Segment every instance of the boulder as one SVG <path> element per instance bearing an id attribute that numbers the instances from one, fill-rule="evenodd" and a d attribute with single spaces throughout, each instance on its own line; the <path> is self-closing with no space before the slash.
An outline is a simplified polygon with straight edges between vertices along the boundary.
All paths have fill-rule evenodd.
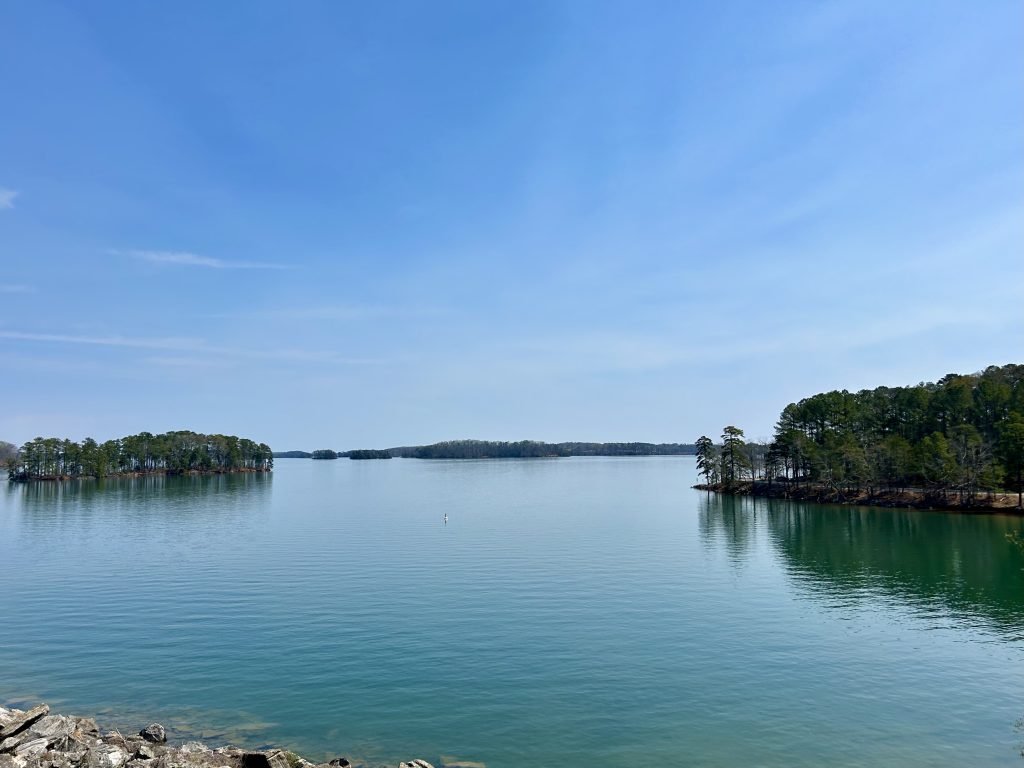
<path id="1" fill-rule="evenodd" d="M 23 741 L 14 751 L 14 755 L 28 759 L 37 757 L 47 751 L 48 747 L 48 741 L 45 737 L 41 737 Z"/>
<path id="2" fill-rule="evenodd" d="M 414 759 L 407 762 L 400 763 L 399 768 L 434 768 L 431 764 L 424 760 L 420 759 Z"/>
<path id="3" fill-rule="evenodd" d="M 337 757 L 339 758 L 332 759 L 329 763 L 330 766 L 334 766 L 338 768 L 348 768 L 352 765 L 351 761 L 344 757 Z"/>
<path id="4" fill-rule="evenodd" d="M 83 757 L 82 762 L 83 768 L 121 768 L 129 759 L 129 753 L 117 745 L 99 744 L 90 747 Z"/>
<path id="5" fill-rule="evenodd" d="M 15 712 L 14 716 L 9 716 L 6 723 L 0 726 L 0 741 L 18 733 L 31 725 L 41 718 L 48 714 L 49 708 L 47 704 L 42 704 L 26 712 Z"/>
<path id="6" fill-rule="evenodd" d="M 150 760 L 157 757 L 156 751 L 154 749 L 150 744 L 146 743 L 140 745 L 133 756 L 133 759 Z"/>
<path id="7" fill-rule="evenodd" d="M 99 736 L 100 732 L 99 728 L 95 720 L 91 718 L 75 718 L 77 726 L 77 733 L 81 736 L 86 736 L 94 738 Z"/>
<path id="8" fill-rule="evenodd" d="M 140 731 L 139 734 L 145 741 L 152 743 L 165 743 L 167 740 L 166 730 L 160 723 L 151 723 Z"/>

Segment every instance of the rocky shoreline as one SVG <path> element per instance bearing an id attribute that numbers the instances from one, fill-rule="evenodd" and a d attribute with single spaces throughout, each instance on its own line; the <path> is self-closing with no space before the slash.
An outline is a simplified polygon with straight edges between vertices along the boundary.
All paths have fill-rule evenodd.
<path id="1" fill-rule="evenodd" d="M 166 729 L 158 723 L 151 723 L 134 735 L 125 735 L 116 730 L 102 731 L 94 719 L 50 713 L 46 703 L 27 710 L 0 708 L 0 768 L 372 768 L 345 757 L 338 757 L 326 763 L 315 763 L 287 750 L 277 749 L 255 751 L 228 746 L 214 748 L 192 741 L 176 745 L 168 743 Z M 434 768 L 431 764 L 421 758 L 399 763 L 398 768 Z M 482 763 L 442 762 L 442 768 L 484 768 Z"/>

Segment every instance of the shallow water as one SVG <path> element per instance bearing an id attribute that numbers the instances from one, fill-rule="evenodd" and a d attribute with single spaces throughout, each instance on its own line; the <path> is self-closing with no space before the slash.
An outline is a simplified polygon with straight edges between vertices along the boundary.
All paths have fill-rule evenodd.
<path id="1" fill-rule="evenodd" d="M 274 474 L 0 487 L 0 703 L 38 699 L 133 730 L 156 718 L 182 734 L 249 745 L 281 744 L 313 757 L 343 754 L 374 762 L 449 756 L 489 766 L 759 766 L 1002 765 L 1015 762 L 1022 735 L 1012 725 L 1024 712 L 1024 557 L 1005 541 L 1005 531 L 1024 528 L 1019 518 L 818 506 L 711 496 L 695 491 L 692 457 L 478 461 L 278 461 Z"/>

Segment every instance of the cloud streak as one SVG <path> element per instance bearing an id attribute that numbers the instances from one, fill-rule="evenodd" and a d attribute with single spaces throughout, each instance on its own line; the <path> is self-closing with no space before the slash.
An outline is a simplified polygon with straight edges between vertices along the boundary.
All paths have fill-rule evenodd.
<path id="1" fill-rule="evenodd" d="M 242 360 L 260 360 L 350 365 L 369 365 L 389 362 L 383 359 L 342 357 L 330 351 L 310 351 L 288 348 L 253 349 L 210 345 L 203 339 L 180 337 L 147 337 L 97 336 L 41 333 L 6 330 L 0 330 L 0 340 L 96 346 L 187 353 L 187 357 L 193 365 L 199 356 L 230 357 Z M 186 357 L 151 358 L 155 362 L 167 364 L 170 359 L 180 364 Z"/>
<path id="2" fill-rule="evenodd" d="M 7 188 L 0 188 L 0 209 L 10 209 L 14 208 L 14 200 L 19 194 L 19 192 L 15 190 Z"/>
<path id="3" fill-rule="evenodd" d="M 275 270 L 288 269 L 287 265 L 265 262 L 260 262 L 228 260 L 205 256 L 183 251 L 131 250 L 113 252 L 126 255 L 136 259 L 156 264 L 178 266 L 186 266 L 225 270 L 236 269 L 262 269 Z"/>
<path id="4" fill-rule="evenodd" d="M 30 286 L 22 284 L 0 284 L 0 294 L 25 294 L 33 292 L 33 288 Z"/>

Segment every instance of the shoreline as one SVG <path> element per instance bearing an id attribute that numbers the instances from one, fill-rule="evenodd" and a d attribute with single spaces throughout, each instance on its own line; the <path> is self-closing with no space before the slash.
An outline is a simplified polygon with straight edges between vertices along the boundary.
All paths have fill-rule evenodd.
<path id="1" fill-rule="evenodd" d="M 273 468 L 257 468 L 248 467 L 225 470 L 221 469 L 205 469 L 183 470 L 164 469 L 111 473 L 99 477 L 94 475 L 48 475 L 36 477 L 24 477 L 8 474 L 8 482 L 21 484 L 38 483 L 52 483 L 91 480 L 95 481 L 113 479 L 137 478 L 152 476 L 202 476 L 215 475 L 269 473 L 273 472 Z"/>
<path id="2" fill-rule="evenodd" d="M 890 508 L 902 508 L 971 514 L 1001 514 L 1015 516 L 1024 516 L 1024 510 L 1017 506 L 1017 493 L 1004 493 L 980 494 L 969 500 L 964 500 L 955 493 L 932 493 L 917 489 L 889 490 L 842 490 L 819 484 L 750 480 L 735 482 L 731 486 L 723 483 L 693 485 L 693 489 L 727 495 L 777 499 L 822 504 Z"/>
<path id="3" fill-rule="evenodd" d="M 352 757 L 338 756 L 328 762 L 312 762 L 292 751 L 280 748 L 246 749 L 231 745 L 212 747 L 198 741 L 185 741 L 179 744 L 168 741 L 167 730 L 157 722 L 146 725 L 136 734 L 124 734 L 115 729 L 102 731 L 94 718 L 51 714 L 48 704 L 40 704 L 28 710 L 0 707 L 0 768 L 393 768 L 387 764 L 362 762 Z M 432 764 L 419 757 L 398 763 L 398 768 L 435 768 Z M 485 764 L 458 761 L 440 763 L 440 768 L 485 768 Z"/>

